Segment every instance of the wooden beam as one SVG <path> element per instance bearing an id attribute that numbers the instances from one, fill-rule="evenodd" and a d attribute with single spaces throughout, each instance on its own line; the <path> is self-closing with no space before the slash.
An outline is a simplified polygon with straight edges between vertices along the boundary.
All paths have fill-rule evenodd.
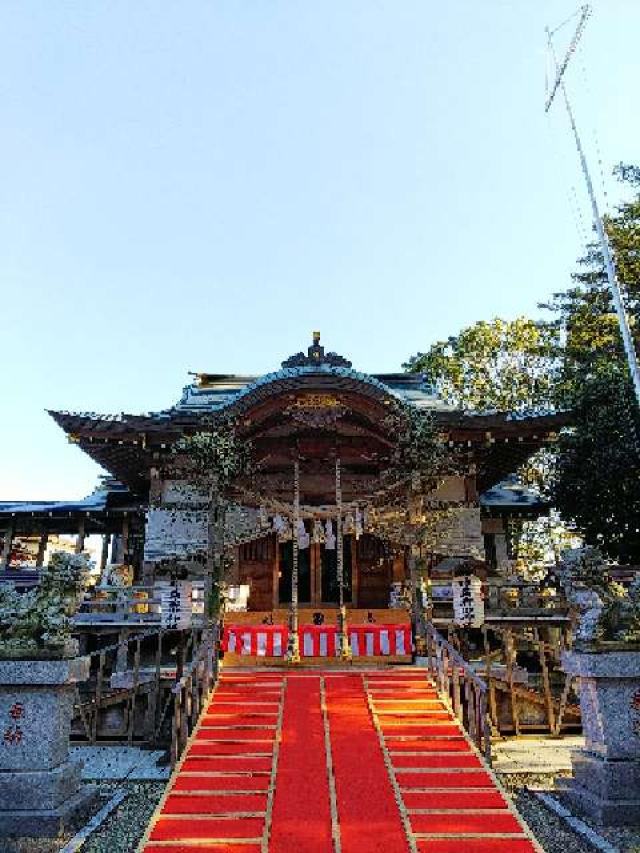
<path id="1" fill-rule="evenodd" d="M 80 554 L 84 551 L 85 533 L 85 521 L 84 517 L 80 517 L 78 524 L 78 531 L 74 550 L 76 554 Z"/>

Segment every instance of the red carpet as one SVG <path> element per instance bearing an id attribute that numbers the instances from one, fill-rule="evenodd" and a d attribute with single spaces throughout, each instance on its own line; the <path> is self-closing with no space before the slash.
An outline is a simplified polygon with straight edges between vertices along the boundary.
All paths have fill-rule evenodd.
<path id="1" fill-rule="evenodd" d="M 145 853 L 337 853 L 530 853 L 540 850 L 461 729 L 421 670 L 410 668 L 321 672 L 317 670 L 224 672 L 140 846 Z"/>
<path id="2" fill-rule="evenodd" d="M 342 853 L 405 853 L 409 849 L 398 809 L 389 780 L 377 734 L 373 726 L 367 704 L 361 675 L 341 675 L 326 676 L 327 690 L 327 701 L 336 787 Z"/>
<path id="3" fill-rule="evenodd" d="M 320 679 L 293 675 L 288 678 L 283 728 L 278 767 L 269 850 L 275 853 L 291 853 L 298 850 L 308 853 L 324 853 L 332 850 L 330 798 L 325 745 L 325 736 L 321 702 Z"/>

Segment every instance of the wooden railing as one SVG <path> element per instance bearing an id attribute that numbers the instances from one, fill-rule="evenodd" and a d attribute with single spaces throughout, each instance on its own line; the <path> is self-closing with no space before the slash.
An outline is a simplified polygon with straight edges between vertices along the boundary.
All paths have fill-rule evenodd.
<path id="1" fill-rule="evenodd" d="M 141 742 L 156 746 L 170 744 L 172 759 L 179 756 L 200 712 L 204 696 L 209 692 L 215 679 L 217 658 L 209 631 L 196 624 L 190 631 L 166 631 L 159 627 L 149 627 L 90 653 L 91 667 L 89 681 L 77 685 L 74 718 L 74 736 L 90 744 L 114 740 L 123 743 Z"/>
<path id="2" fill-rule="evenodd" d="M 540 583 L 521 580 L 509 581 L 503 578 L 489 578 L 483 585 L 483 594 L 485 602 L 485 613 L 487 617 L 540 615 L 541 616 L 566 616 L 569 608 L 564 593 L 541 587 Z M 433 606 L 438 617 L 450 620 L 453 602 L 452 580 L 443 578 L 432 581 L 432 593 Z"/>
<path id="3" fill-rule="evenodd" d="M 572 647 L 572 621 L 568 618 L 550 628 L 544 625 L 506 626 L 485 624 L 482 630 L 483 650 L 482 675 L 489 687 L 489 708 L 494 729 L 499 733 L 520 734 L 527 731 L 547 729 L 551 735 L 559 736 L 566 730 L 575 731 L 580 725 L 580 712 L 576 700 L 569 704 L 569 697 L 573 686 L 572 677 L 563 672 L 561 662 L 562 651 Z M 509 712 L 505 721 L 505 709 L 501 697 L 506 697 Z M 451 638 L 454 643 L 465 641 L 461 634 Z M 537 721 L 531 721 L 531 711 L 536 709 L 540 712 L 534 715 Z"/>
<path id="4" fill-rule="evenodd" d="M 477 675 L 454 647 L 446 641 L 431 623 L 426 623 L 426 640 L 428 667 L 438 691 L 447 701 L 472 740 L 488 762 L 491 762 L 491 726 L 488 708 L 488 689 L 486 683 Z"/>
<path id="5" fill-rule="evenodd" d="M 125 622 L 159 624 L 161 620 L 161 586 L 157 585 L 139 585 L 124 587 L 107 586 L 94 588 L 89 596 L 84 599 L 74 619 L 75 624 L 79 627 Z M 194 582 L 194 615 L 196 619 L 203 611 L 203 584 Z"/>
<path id="6" fill-rule="evenodd" d="M 480 630 L 448 625 L 446 639 L 468 663 L 475 673 L 488 687 L 489 709 L 493 733 L 500 736 L 547 732 L 554 736 L 579 731 L 581 726 L 580 710 L 575 690 L 574 679 L 563 671 L 561 660 L 563 651 L 572 647 L 573 621 L 571 617 L 554 617 L 549 621 L 500 622 L 487 620 Z"/>
<path id="7" fill-rule="evenodd" d="M 173 699 L 173 717 L 171 733 L 170 759 L 172 768 L 175 766 L 186 746 L 188 739 L 196 724 L 218 675 L 217 655 L 218 643 L 218 628 L 202 630 L 198 646 L 194 648 L 191 661 L 178 676 L 171 692 Z"/>
<path id="8" fill-rule="evenodd" d="M 564 595 L 541 587 L 539 583 L 520 580 L 507 581 L 502 579 L 498 581 L 491 579 L 486 585 L 485 589 L 486 599 L 485 605 L 487 614 L 512 613 L 516 611 L 553 613 L 566 614 L 569 609 Z"/>
<path id="9" fill-rule="evenodd" d="M 79 724 L 74 727 L 76 736 L 93 745 L 105 737 L 132 743 L 134 739 L 154 743 L 158 734 L 161 696 L 166 689 L 167 671 L 162 666 L 164 632 L 158 627 L 142 630 L 134 635 L 121 636 L 117 641 L 91 652 L 88 656 L 91 662 L 89 680 L 76 686 L 76 696 L 74 718 Z M 113 717 L 120 717 L 120 724 L 112 731 L 106 732 L 101 718 L 109 714 Z M 144 710 L 139 706 L 144 703 Z"/>

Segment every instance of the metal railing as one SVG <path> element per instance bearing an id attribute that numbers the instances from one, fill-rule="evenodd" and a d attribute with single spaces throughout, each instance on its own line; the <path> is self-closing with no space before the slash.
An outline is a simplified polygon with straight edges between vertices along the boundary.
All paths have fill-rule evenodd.
<path id="1" fill-rule="evenodd" d="M 488 686 L 474 671 L 454 647 L 446 641 L 431 623 L 426 623 L 426 644 L 428 667 L 438 691 L 446 700 L 476 746 L 488 762 L 491 763 L 491 725 L 488 706 Z"/>

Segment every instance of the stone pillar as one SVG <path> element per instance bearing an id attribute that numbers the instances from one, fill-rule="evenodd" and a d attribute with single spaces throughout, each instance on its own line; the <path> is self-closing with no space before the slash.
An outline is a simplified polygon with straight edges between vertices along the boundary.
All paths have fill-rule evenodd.
<path id="1" fill-rule="evenodd" d="M 563 653 L 562 660 L 564 671 L 578 678 L 582 721 L 586 742 L 584 750 L 577 750 L 572 757 L 574 777 L 562 786 L 570 800 L 599 825 L 640 825 L 640 650 L 589 652 L 572 651 Z"/>
<path id="2" fill-rule="evenodd" d="M 68 756 L 70 726 L 72 717 L 75 683 L 89 677 L 89 658 L 77 658 L 69 660 L 0 660 L 0 727 L 2 742 L 0 753 L 0 836 L 53 837 L 58 835 L 72 816 L 95 796 L 95 789 L 90 786 L 80 787 L 80 764 L 71 763 Z M 2 850 L 11 849 L 3 843 Z"/>
<path id="3" fill-rule="evenodd" d="M 11 556 L 12 545 L 14 534 L 14 527 L 13 523 L 9 523 L 8 527 L 5 529 L 2 553 L 0 560 L 0 569 L 5 570 L 9 568 Z"/>

